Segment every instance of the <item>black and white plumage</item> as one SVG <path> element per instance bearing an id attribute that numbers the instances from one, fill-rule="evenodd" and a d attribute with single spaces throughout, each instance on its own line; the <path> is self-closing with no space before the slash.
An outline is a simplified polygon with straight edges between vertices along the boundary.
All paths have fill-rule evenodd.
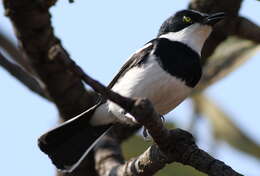
<path id="1" fill-rule="evenodd" d="M 157 112 L 163 115 L 167 113 L 173 109 L 185 99 L 200 80 L 202 70 L 200 63 L 200 56 L 203 45 L 210 34 L 212 30 L 212 25 L 224 18 L 224 13 L 206 14 L 190 10 L 183 10 L 166 20 L 161 27 L 158 36 L 132 55 L 111 82 L 109 86 L 112 90 L 126 97 L 146 97 L 152 102 Z M 48 132 L 39 138 L 39 146 L 43 152 L 49 155 L 49 156 L 58 169 L 64 170 L 69 172 L 76 168 L 81 161 L 87 154 L 95 144 L 111 127 L 113 123 L 135 123 L 134 118 L 117 105 L 110 101 L 107 101 L 102 104 L 97 105 L 69 121 L 54 129 Z"/>

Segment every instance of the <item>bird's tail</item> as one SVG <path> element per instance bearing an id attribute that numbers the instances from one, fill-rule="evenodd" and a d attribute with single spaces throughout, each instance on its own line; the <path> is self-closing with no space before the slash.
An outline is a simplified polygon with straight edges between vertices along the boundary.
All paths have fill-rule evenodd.
<path id="1" fill-rule="evenodd" d="M 93 114 L 96 108 L 95 106 L 87 111 L 72 119 L 62 124 L 58 127 L 51 130 L 41 136 L 38 140 L 38 144 L 40 149 L 49 156 L 53 163 L 58 169 L 62 171 L 69 172 L 73 171 L 80 163 L 91 149 L 92 149 L 102 136 L 104 136 L 109 129 L 110 129 L 112 125 L 94 126 L 89 125 L 89 119 Z"/>

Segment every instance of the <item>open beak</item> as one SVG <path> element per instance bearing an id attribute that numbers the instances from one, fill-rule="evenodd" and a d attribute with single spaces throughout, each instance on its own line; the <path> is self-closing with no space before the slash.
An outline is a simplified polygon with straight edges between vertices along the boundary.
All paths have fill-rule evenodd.
<path id="1" fill-rule="evenodd" d="M 205 24 L 214 26 L 212 25 L 214 25 L 221 20 L 225 18 L 225 13 L 223 12 L 218 12 L 220 13 L 216 13 L 205 16 L 205 18 L 204 18 L 202 23 Z"/>

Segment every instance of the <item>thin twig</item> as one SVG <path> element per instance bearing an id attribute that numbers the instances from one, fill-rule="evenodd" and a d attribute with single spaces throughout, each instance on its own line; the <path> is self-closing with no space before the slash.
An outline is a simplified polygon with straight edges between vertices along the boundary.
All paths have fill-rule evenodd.
<path id="1" fill-rule="evenodd" d="M 42 87 L 40 83 L 31 75 L 19 66 L 11 62 L 6 58 L 4 56 L 0 51 L 0 65 L 13 76 L 16 78 L 23 84 L 32 91 L 44 98 L 49 99 L 47 92 L 46 92 L 44 87 Z"/>

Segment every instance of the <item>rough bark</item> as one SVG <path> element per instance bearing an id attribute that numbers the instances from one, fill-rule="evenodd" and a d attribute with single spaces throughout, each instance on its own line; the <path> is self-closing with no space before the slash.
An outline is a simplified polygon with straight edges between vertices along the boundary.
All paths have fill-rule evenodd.
<path id="1" fill-rule="evenodd" d="M 67 119 L 72 117 L 92 106 L 95 101 L 95 96 L 90 92 L 85 89 L 79 77 L 77 77 L 52 57 L 54 48 L 58 45 L 61 45 L 59 39 L 54 35 L 52 26 L 51 25 L 51 16 L 49 12 L 48 5 L 53 4 L 53 0 L 46 4 L 45 1 L 21 0 L 17 1 L 15 0 L 5 0 L 4 3 L 6 14 L 11 20 L 16 32 L 16 34 L 21 46 L 28 57 L 31 64 L 35 71 L 46 86 L 46 88 L 52 100 L 56 105 L 63 118 Z"/>

